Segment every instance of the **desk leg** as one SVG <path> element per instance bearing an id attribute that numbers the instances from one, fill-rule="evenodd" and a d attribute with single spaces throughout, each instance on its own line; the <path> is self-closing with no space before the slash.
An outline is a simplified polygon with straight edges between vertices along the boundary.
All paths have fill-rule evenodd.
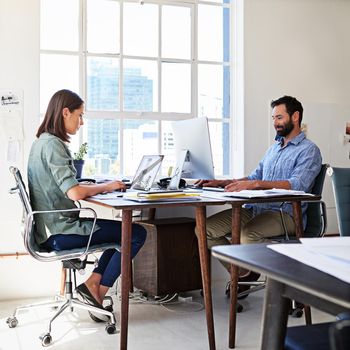
<path id="1" fill-rule="evenodd" d="M 121 321 L 120 346 L 120 350 L 127 350 L 128 321 L 129 301 L 130 281 L 131 244 L 132 222 L 132 210 L 122 209 L 122 233 L 121 256 Z"/>
<path id="2" fill-rule="evenodd" d="M 230 297 L 230 305 L 229 328 L 229 348 L 235 348 L 236 323 L 237 313 L 237 299 L 238 277 L 238 266 L 234 265 L 231 265 L 231 274 Z M 232 244 L 240 244 L 241 217 L 241 205 L 237 206 L 232 206 L 232 226 L 231 230 L 232 234 Z"/>
<path id="3" fill-rule="evenodd" d="M 296 238 L 299 239 L 303 236 L 303 224 L 301 206 L 301 202 L 299 201 L 294 201 L 292 202 L 293 210 L 293 215 L 296 226 Z"/>
<path id="4" fill-rule="evenodd" d="M 263 312 L 263 319 L 262 332 L 261 349 L 280 350 L 284 348 L 284 343 L 288 318 L 288 313 L 290 305 L 290 300 L 282 296 L 284 292 L 284 284 L 268 278 L 267 281 Z"/>
<path id="5" fill-rule="evenodd" d="M 214 328 L 213 311 L 212 304 L 211 285 L 210 276 L 209 261 L 209 257 L 206 236 L 206 208 L 201 206 L 202 207 L 196 207 L 196 223 L 198 230 L 198 242 L 200 258 L 200 262 L 202 279 L 204 298 L 205 308 L 206 313 L 207 327 L 209 342 L 209 346 L 210 350 L 215 350 L 215 337 Z"/>

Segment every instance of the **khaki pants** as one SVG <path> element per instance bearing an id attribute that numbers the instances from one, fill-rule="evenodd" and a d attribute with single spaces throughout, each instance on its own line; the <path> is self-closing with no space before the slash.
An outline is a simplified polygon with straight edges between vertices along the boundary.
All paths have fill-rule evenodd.
<path id="1" fill-rule="evenodd" d="M 278 236 L 284 234 L 284 229 L 281 219 L 280 212 L 272 211 L 266 211 L 254 217 L 251 209 L 242 208 L 241 215 L 241 244 L 258 243 L 269 241 L 266 237 Z M 210 249 L 214 246 L 219 245 L 230 245 L 231 233 L 232 210 L 229 209 L 213 215 L 208 218 L 206 223 L 208 248 Z M 295 234 L 295 224 L 293 218 L 284 212 L 283 216 L 288 234 Z M 230 264 L 221 261 L 225 267 L 229 270 Z M 196 234 L 198 233 L 196 228 Z"/>

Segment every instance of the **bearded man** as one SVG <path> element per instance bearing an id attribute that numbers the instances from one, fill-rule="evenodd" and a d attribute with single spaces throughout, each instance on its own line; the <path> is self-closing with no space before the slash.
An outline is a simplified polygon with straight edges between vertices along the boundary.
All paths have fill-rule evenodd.
<path id="1" fill-rule="evenodd" d="M 289 96 L 284 96 L 271 102 L 273 124 L 276 131 L 276 143 L 269 148 L 255 170 L 248 176 L 240 179 L 224 180 L 200 180 L 197 185 L 209 187 L 224 187 L 226 191 L 257 190 L 264 190 L 273 188 L 311 192 L 315 179 L 321 170 L 322 160 L 320 150 L 313 142 L 307 139 L 301 128 L 303 109 L 302 105 L 296 98 Z M 241 218 L 241 243 L 258 243 L 266 241 L 266 237 L 278 236 L 284 233 L 284 228 L 280 212 L 280 203 L 260 203 L 245 206 L 242 210 Z M 228 239 L 231 235 L 231 209 L 217 213 L 207 219 L 207 236 L 208 248 L 218 245 L 231 244 Z M 282 208 L 285 227 L 289 234 L 295 234 L 295 224 L 293 218 L 293 211 L 291 203 L 285 203 Z M 240 281 L 252 281 L 257 279 L 259 275 L 247 271 L 240 276 Z M 302 202 L 303 224 L 306 228 L 306 214 L 307 204 Z M 224 263 L 225 267 L 229 270 L 230 265 Z"/>

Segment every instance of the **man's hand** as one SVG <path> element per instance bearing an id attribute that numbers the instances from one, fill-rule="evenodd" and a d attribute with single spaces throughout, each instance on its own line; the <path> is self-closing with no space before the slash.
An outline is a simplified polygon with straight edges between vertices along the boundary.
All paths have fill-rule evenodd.
<path id="1" fill-rule="evenodd" d="M 223 187 L 223 188 L 232 182 L 234 180 L 220 180 L 212 179 L 202 180 L 202 179 L 195 182 L 195 186 L 200 187 Z"/>
<path id="2" fill-rule="evenodd" d="M 225 191 L 230 192 L 236 192 L 244 190 L 256 190 L 257 188 L 257 181 L 253 180 L 235 180 L 226 186 L 225 187 Z"/>

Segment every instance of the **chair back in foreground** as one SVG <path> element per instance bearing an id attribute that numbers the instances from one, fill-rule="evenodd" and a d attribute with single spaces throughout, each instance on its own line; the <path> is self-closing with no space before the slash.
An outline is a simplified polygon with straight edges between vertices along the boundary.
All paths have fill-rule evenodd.
<path id="1" fill-rule="evenodd" d="M 331 176 L 333 191 L 335 199 L 336 210 L 338 222 L 339 231 L 341 236 L 350 236 L 350 168 L 344 168 L 330 167 L 327 173 Z"/>

